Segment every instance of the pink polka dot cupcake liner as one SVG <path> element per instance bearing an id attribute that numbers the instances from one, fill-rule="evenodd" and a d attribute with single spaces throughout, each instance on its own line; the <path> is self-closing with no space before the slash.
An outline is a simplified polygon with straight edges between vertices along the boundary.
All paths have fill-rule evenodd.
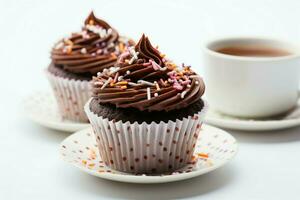
<path id="1" fill-rule="evenodd" d="M 46 73 L 49 81 L 54 92 L 55 97 L 57 102 L 59 111 L 63 119 L 70 120 L 78 122 L 88 122 L 88 119 L 84 111 L 84 106 L 91 96 L 91 90 L 90 81 L 84 81 L 65 78 L 57 76 L 47 71 Z"/>
<path id="2" fill-rule="evenodd" d="M 207 108 L 206 103 L 202 111 L 181 120 L 147 124 L 146 121 L 138 125 L 138 121 L 134 123 L 111 120 L 106 119 L 95 114 L 89 109 L 89 101 L 85 106 L 85 111 L 93 128 L 100 155 L 106 165 L 113 169 L 129 173 L 141 173 L 150 174 L 173 171 L 191 163 L 193 159 L 193 155 L 198 137 L 201 133 L 201 128 L 204 116 Z"/>

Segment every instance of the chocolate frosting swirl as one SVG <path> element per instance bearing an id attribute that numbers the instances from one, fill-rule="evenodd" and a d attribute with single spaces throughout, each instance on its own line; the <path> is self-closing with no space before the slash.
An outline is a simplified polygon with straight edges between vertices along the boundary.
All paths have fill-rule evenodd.
<path id="1" fill-rule="evenodd" d="M 116 63 L 118 55 L 125 51 L 128 46 L 134 45 L 134 42 L 123 37 L 119 37 L 118 32 L 107 23 L 100 19 L 96 18 L 92 11 L 85 22 L 81 32 L 73 33 L 69 38 L 65 38 L 59 41 L 52 50 L 51 53 L 52 62 L 57 66 L 61 66 L 64 70 L 75 73 L 89 73 L 93 75 L 100 71 L 104 69 L 112 66 Z"/>
<path id="2" fill-rule="evenodd" d="M 168 111 L 176 109 L 180 109 L 192 104 L 200 99 L 205 90 L 205 86 L 201 77 L 191 70 L 189 66 L 178 67 L 174 63 L 167 59 L 156 49 L 152 46 L 148 38 L 143 35 L 137 45 L 120 55 L 116 66 L 99 73 L 98 76 L 93 78 L 93 93 L 94 97 L 99 97 L 101 103 L 107 103 L 116 105 L 116 107 L 129 108 L 135 108 L 141 111 Z"/>

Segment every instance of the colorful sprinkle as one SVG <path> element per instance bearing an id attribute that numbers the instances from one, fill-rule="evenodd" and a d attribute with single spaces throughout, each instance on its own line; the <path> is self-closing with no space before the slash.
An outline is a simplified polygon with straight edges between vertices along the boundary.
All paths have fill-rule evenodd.
<path id="1" fill-rule="evenodd" d="M 181 98 L 183 99 L 187 93 L 186 89 L 185 92 L 184 90 L 181 94 Z"/>
<path id="2" fill-rule="evenodd" d="M 148 81 L 142 80 L 138 80 L 138 83 L 149 86 L 155 86 L 155 84 Z"/>
<path id="3" fill-rule="evenodd" d="M 151 98 L 151 94 L 150 89 L 151 88 L 147 87 L 147 99 L 150 100 Z"/>
<path id="4" fill-rule="evenodd" d="M 106 81 L 101 88 L 102 91 L 112 80 L 112 78 L 110 76 L 109 79 L 106 80 Z"/>
<path id="5" fill-rule="evenodd" d="M 86 54 L 87 53 L 87 49 L 86 48 L 82 48 L 80 52 L 83 54 Z"/>

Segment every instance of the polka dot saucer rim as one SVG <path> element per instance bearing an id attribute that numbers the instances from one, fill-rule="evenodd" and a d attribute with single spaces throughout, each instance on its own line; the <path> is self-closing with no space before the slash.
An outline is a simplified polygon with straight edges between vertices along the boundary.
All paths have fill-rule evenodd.
<path id="1" fill-rule="evenodd" d="M 297 107 L 288 113 L 286 115 L 275 118 L 263 119 L 250 119 L 240 118 L 223 114 L 210 108 L 206 114 L 205 123 L 222 128 L 234 130 L 251 131 L 264 131 L 279 130 L 300 126 L 300 99 L 299 99 Z"/>
<path id="2" fill-rule="evenodd" d="M 212 171 L 224 165 L 232 159 L 236 154 L 238 150 L 238 146 L 234 137 L 225 131 L 221 129 L 207 125 L 203 125 L 202 130 L 202 137 L 200 134 L 194 156 L 195 156 L 196 160 L 185 167 L 175 171 L 175 172 L 166 174 L 150 175 L 140 174 L 138 175 L 121 172 L 111 169 L 104 164 L 99 155 L 93 133 L 91 128 L 78 131 L 66 138 L 60 145 L 60 154 L 63 160 L 81 170 L 89 174 L 101 178 L 121 182 L 147 184 L 171 182 L 183 180 L 195 177 Z M 200 146 L 203 150 L 199 149 Z"/>
<path id="3" fill-rule="evenodd" d="M 58 107 L 53 95 L 50 91 L 37 91 L 23 99 L 23 109 L 25 116 L 29 118 L 32 121 L 42 126 L 52 129 L 60 131 L 69 132 L 74 132 L 88 127 L 91 125 L 88 123 L 81 123 L 63 119 L 58 111 Z"/>

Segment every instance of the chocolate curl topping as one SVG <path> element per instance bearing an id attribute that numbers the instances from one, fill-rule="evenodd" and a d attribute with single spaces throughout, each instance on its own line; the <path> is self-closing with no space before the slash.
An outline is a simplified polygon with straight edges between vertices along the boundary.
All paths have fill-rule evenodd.
<path id="1" fill-rule="evenodd" d="M 104 21 L 100 19 L 95 16 L 93 11 L 91 11 L 91 12 L 87 18 L 84 23 L 86 25 L 90 24 L 91 25 L 98 25 L 104 28 L 104 29 L 108 29 L 112 27 L 107 23 Z"/>
<path id="2" fill-rule="evenodd" d="M 139 58 L 141 58 L 147 60 L 151 60 L 151 59 L 155 61 L 156 63 L 162 67 L 164 66 L 164 62 L 162 61 L 162 57 L 161 57 L 159 52 L 152 46 L 148 38 L 143 34 L 141 38 L 135 47 L 135 49 L 138 53 L 139 51 Z"/>

